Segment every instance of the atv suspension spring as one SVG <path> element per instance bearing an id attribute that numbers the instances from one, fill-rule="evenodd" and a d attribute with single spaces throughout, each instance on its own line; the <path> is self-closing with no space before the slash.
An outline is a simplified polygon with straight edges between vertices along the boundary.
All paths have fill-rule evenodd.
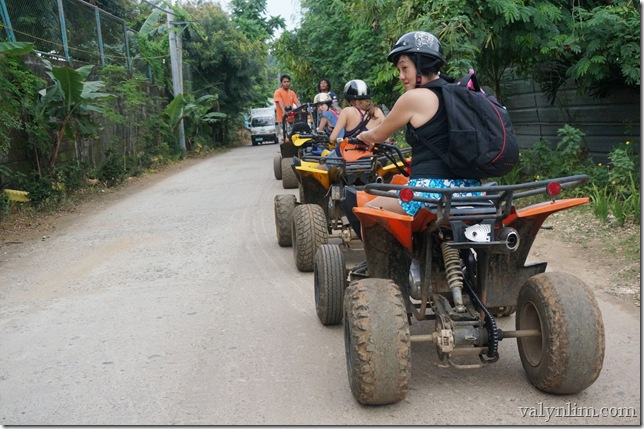
<path id="1" fill-rule="evenodd" d="M 488 351 L 486 354 L 489 359 L 483 360 L 483 356 L 481 356 L 481 360 L 487 363 L 496 362 L 499 358 L 498 351 L 499 331 L 498 331 L 495 319 L 476 294 L 466 276 L 464 280 L 464 285 L 468 294 L 474 303 L 475 307 L 485 314 L 484 321 L 485 319 L 485 324 L 488 334 Z"/>
<path id="2" fill-rule="evenodd" d="M 451 247 L 447 242 L 442 242 L 441 246 L 448 286 L 452 292 L 456 311 L 461 313 L 466 311 L 462 298 L 463 278 L 460 256 L 458 250 Z"/>

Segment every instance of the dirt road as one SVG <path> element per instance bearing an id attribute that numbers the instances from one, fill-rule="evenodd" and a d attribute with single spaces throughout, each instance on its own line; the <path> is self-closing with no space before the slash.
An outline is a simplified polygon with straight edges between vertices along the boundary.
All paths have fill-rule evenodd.
<path id="1" fill-rule="evenodd" d="M 39 235 L 4 236 L 0 251 L 0 425 L 441 425 L 640 424 L 640 309 L 597 292 L 606 330 L 606 355 L 602 373 L 593 386 L 574 396 L 550 396 L 535 389 L 526 381 L 514 340 L 502 341 L 499 362 L 478 370 L 438 369 L 435 347 L 416 343 L 412 348 L 412 381 L 407 399 L 395 405 L 363 408 L 353 399 L 347 381 L 342 327 L 322 327 L 314 313 L 313 274 L 297 272 L 290 249 L 277 246 L 273 213 L 273 196 L 285 192 L 273 176 L 272 161 L 277 146 L 238 147 L 224 154 L 186 163 L 172 172 L 146 178 L 121 193 L 111 194 L 35 230 Z M 550 262 L 550 270 L 570 271 L 601 292 L 609 279 L 576 247 L 539 237 L 532 257 Z M 512 317 L 498 321 L 502 329 L 513 329 Z"/>

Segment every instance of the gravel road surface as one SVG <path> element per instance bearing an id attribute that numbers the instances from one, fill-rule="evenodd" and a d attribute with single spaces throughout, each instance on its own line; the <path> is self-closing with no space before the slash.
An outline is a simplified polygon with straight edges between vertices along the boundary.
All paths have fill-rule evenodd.
<path id="1" fill-rule="evenodd" d="M 595 384 L 577 395 L 553 397 L 530 386 L 520 363 L 515 340 L 501 341 L 499 362 L 477 370 L 440 369 L 434 346 L 415 343 L 412 348 L 412 376 L 408 398 L 392 406 L 362 407 L 352 397 L 347 380 L 342 327 L 322 327 L 314 308 L 313 273 L 300 273 L 295 267 L 291 249 L 277 246 L 272 201 L 276 194 L 287 193 L 273 175 L 272 162 L 277 146 L 240 147 L 193 163 L 108 203 L 78 215 L 46 236 L 0 246 L 0 425 L 517 425 L 566 424 L 640 425 L 640 309 L 598 293 L 606 331 L 606 354 L 603 371 Z M 605 280 L 584 262 L 584 255 L 551 241 L 538 239 L 533 252 L 539 259 L 549 261 L 553 248 L 560 248 L 549 268 L 573 272 L 593 286 Z M 513 330 L 514 317 L 499 320 L 500 328 Z M 354 261 L 361 258 L 358 243 L 346 256 Z"/>

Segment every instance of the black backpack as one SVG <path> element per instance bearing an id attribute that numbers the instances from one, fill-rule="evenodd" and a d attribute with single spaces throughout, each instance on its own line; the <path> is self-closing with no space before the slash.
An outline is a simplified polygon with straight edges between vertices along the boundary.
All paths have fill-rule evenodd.
<path id="1" fill-rule="evenodd" d="M 507 111 L 493 96 L 482 91 L 474 73 L 470 73 L 454 83 L 448 83 L 441 78 L 422 86 L 426 88 L 441 87 L 448 118 L 449 134 L 449 153 L 439 153 L 434 147 L 430 146 L 443 160 L 457 177 L 479 179 L 503 176 L 511 171 L 518 162 L 519 152 L 517 140 Z"/>

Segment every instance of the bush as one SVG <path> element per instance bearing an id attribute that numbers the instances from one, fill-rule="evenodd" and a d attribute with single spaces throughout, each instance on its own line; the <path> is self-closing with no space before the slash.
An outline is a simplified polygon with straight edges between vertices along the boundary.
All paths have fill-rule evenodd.
<path id="1" fill-rule="evenodd" d="M 96 174 L 96 178 L 109 186 L 113 186 L 119 184 L 125 179 L 126 175 L 125 163 L 121 155 L 112 147 L 107 150 L 105 156 L 105 160 L 102 166 L 98 170 Z"/>
<path id="2" fill-rule="evenodd" d="M 561 138 L 553 151 L 549 142 L 541 140 L 536 142 L 530 149 L 521 151 L 519 165 L 509 174 L 502 178 L 501 183 L 517 183 L 521 181 L 560 177 L 587 173 L 590 177 L 588 185 L 571 190 L 578 195 L 590 196 L 593 214 L 603 223 L 613 220 L 617 226 L 623 226 L 627 221 L 640 224 L 640 166 L 638 158 L 629 141 L 612 149 L 609 154 L 609 165 L 593 163 L 583 142 L 584 134 L 576 128 L 566 125 L 558 133 Z"/>

